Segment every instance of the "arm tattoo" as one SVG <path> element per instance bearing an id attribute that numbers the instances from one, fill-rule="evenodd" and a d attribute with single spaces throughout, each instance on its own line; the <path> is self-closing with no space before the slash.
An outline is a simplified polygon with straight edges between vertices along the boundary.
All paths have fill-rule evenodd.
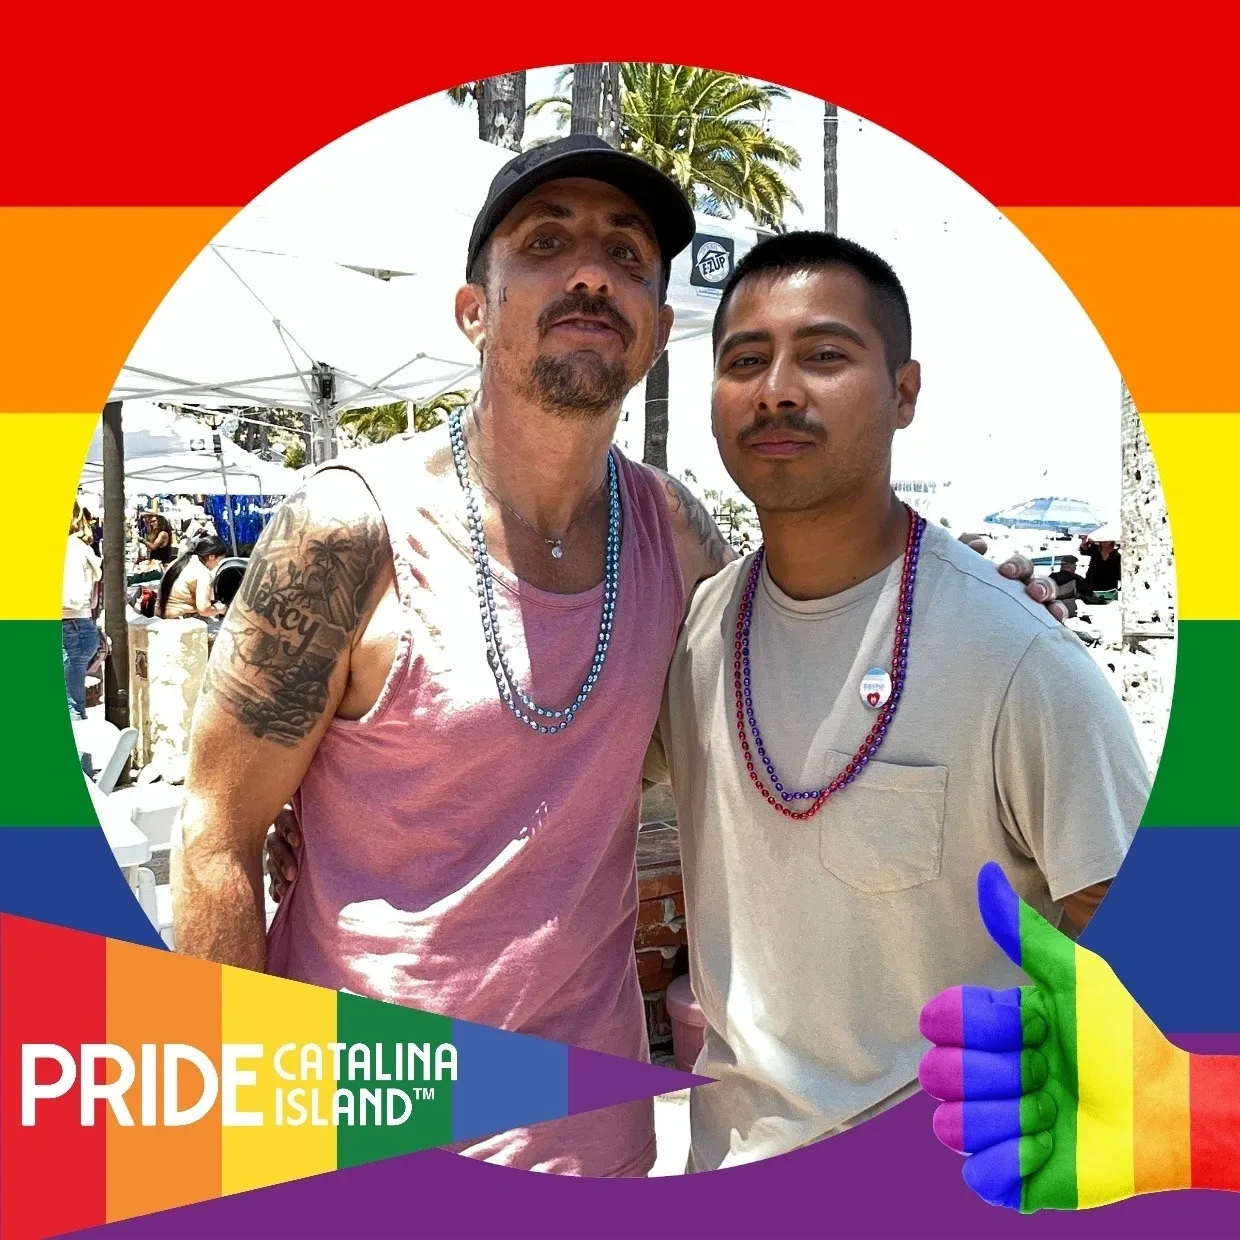
<path id="1" fill-rule="evenodd" d="M 661 470 L 656 471 L 664 485 L 673 521 L 679 521 L 688 531 L 696 536 L 709 561 L 711 574 L 718 571 L 735 557 L 735 553 L 719 531 L 714 521 L 703 505 L 682 482 Z"/>
<path id="2" fill-rule="evenodd" d="M 312 521 L 304 496 L 300 492 L 279 509 L 261 537 L 208 665 L 204 691 L 214 694 L 222 707 L 258 738 L 292 748 L 314 730 L 327 706 L 330 677 L 351 641 L 383 569 L 388 550 L 383 523 L 370 517 L 326 524 Z"/>

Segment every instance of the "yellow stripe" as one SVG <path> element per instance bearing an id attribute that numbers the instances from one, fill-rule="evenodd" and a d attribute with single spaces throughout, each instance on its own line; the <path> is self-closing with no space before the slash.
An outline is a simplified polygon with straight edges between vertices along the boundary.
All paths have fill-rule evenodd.
<path id="1" fill-rule="evenodd" d="M 223 1043 L 262 1044 L 262 1058 L 241 1063 L 242 1070 L 257 1072 L 257 1084 L 237 1090 L 237 1109 L 264 1113 L 262 1127 L 224 1126 L 222 1138 L 222 1195 L 227 1195 L 336 1170 L 336 1129 L 331 1126 L 275 1126 L 275 1091 L 298 1089 L 300 1082 L 287 1082 L 277 1074 L 273 1061 L 275 1050 L 285 1043 L 326 1045 L 335 1040 L 337 995 L 332 991 L 225 966 L 222 971 Z M 333 1081 L 307 1082 L 307 1086 L 320 1088 L 322 1114 L 329 1118 Z M 296 1055 L 288 1057 L 282 1065 L 295 1071 Z M 324 1049 L 327 1060 L 325 1075 L 330 1077 L 330 1057 Z"/>
<path id="2" fill-rule="evenodd" d="M 1133 1117 L 1133 1002 L 1104 959 L 1086 950 L 1076 948 L 1076 1008 L 1079 1098 L 1076 1158 L 1079 1208 L 1088 1208 L 1134 1195 Z"/>
<path id="3" fill-rule="evenodd" d="M 0 525 L 11 547 L 26 541 L 26 550 L 0 579 L 0 620 L 56 620 L 60 619 L 65 545 L 74 497 L 98 414 L 0 414 Z"/>
<path id="4" fill-rule="evenodd" d="M 1142 415 L 1169 510 L 1176 564 L 1179 618 L 1190 620 L 1240 620 L 1240 577 L 1219 570 L 1220 533 L 1229 529 L 1234 519 L 1237 462 L 1240 458 L 1240 413 L 1158 413 Z"/>

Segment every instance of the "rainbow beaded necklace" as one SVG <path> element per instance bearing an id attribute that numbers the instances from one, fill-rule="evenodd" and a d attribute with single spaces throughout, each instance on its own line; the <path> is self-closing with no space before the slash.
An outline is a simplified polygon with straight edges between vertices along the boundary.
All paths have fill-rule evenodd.
<path id="1" fill-rule="evenodd" d="M 846 766 L 825 787 L 810 791 L 788 791 L 768 755 L 756 719 L 751 692 L 751 673 L 749 651 L 753 600 L 764 560 L 764 548 L 760 548 L 751 567 L 737 617 L 733 666 L 736 709 L 736 725 L 747 772 L 764 799 L 781 814 L 793 820 L 807 820 L 815 816 L 832 796 L 853 782 L 881 747 L 902 697 L 906 676 L 914 589 L 925 520 L 905 504 L 909 517 L 909 529 L 904 556 L 891 661 L 892 693 L 880 711 L 871 730 Z M 801 812 L 790 809 L 788 802 L 811 800 L 813 805 Z M 759 762 L 765 769 L 771 788 L 765 784 L 756 767 Z M 752 751 L 746 729 L 753 737 Z"/>

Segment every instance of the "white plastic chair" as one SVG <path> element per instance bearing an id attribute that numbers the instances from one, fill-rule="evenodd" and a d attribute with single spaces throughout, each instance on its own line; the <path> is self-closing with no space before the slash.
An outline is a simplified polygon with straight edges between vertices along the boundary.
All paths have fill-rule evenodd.
<path id="1" fill-rule="evenodd" d="M 113 791 L 138 738 L 138 731 L 132 727 L 121 730 L 105 720 L 89 719 L 72 722 L 79 756 L 89 755 L 95 773 L 92 777 L 94 784 L 106 795 Z"/>

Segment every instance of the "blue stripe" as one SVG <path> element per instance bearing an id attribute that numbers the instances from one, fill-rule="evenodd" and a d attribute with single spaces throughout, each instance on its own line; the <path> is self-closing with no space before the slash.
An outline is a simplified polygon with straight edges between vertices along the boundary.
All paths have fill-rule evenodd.
<path id="1" fill-rule="evenodd" d="M 1240 869 L 1240 829 L 1233 827 L 1144 827 L 1139 830 L 1117 878 L 1079 942 L 1106 959 L 1140 1006 L 1163 1031 L 1179 1033 L 1240 1033 L 1240 986 L 1234 985 L 1237 949 L 1240 945 L 1236 890 Z M 1202 772 L 1202 778 L 1223 778 L 1222 772 Z"/>
<path id="2" fill-rule="evenodd" d="M 163 942 L 139 906 L 115 861 L 101 828 L 93 827 L 10 827 L 0 830 L 0 911 L 151 947 L 164 948 Z"/>
<path id="3" fill-rule="evenodd" d="M 458 1078 L 453 1091 L 452 1137 L 454 1141 L 478 1137 L 566 1115 L 568 1111 L 568 1046 L 460 1020 L 452 1021 L 452 1037 L 458 1053 Z"/>

